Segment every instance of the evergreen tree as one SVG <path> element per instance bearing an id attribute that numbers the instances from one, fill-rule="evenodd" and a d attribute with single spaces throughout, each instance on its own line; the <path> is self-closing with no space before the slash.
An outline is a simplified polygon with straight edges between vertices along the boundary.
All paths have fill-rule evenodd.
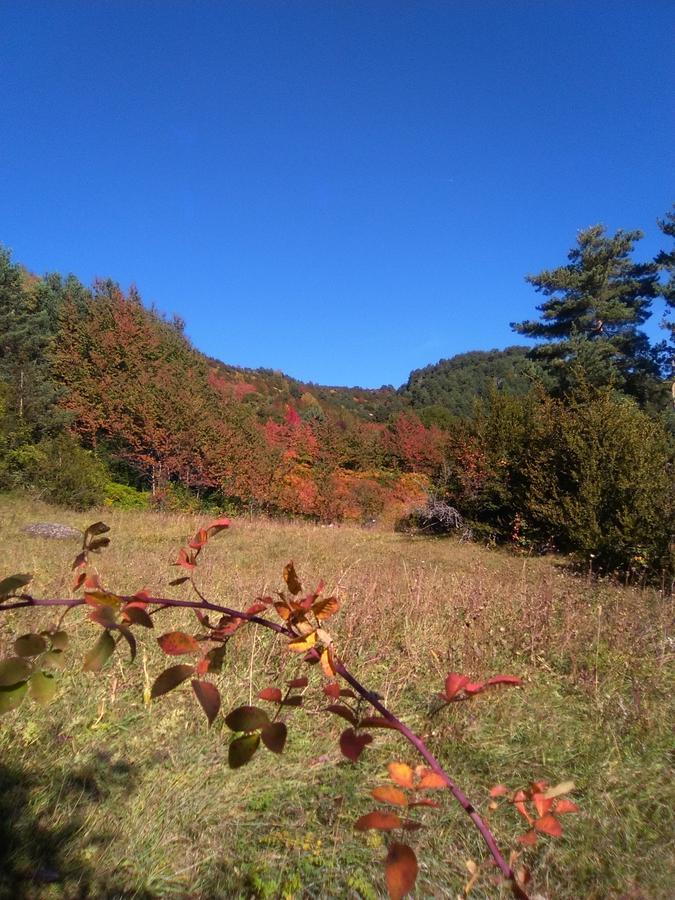
<path id="1" fill-rule="evenodd" d="M 659 291 L 666 302 L 667 312 L 662 324 L 670 335 L 668 345 L 664 344 L 659 348 L 666 373 L 666 377 L 675 377 L 675 321 L 668 316 L 668 311 L 675 310 L 675 246 L 668 251 L 660 251 L 655 260 L 658 269 L 665 274 L 666 278 L 659 286 Z M 667 213 L 665 219 L 658 220 L 658 224 L 664 235 L 675 238 L 675 204 L 672 210 Z"/>
<path id="2" fill-rule="evenodd" d="M 647 336 L 640 328 L 649 317 L 651 302 L 658 290 L 656 263 L 637 263 L 631 257 L 635 244 L 643 235 L 640 231 L 626 232 L 620 230 L 613 236 L 608 235 L 604 226 L 596 225 L 579 233 L 576 247 L 569 252 L 567 265 L 528 276 L 526 280 L 547 298 L 538 308 L 540 319 L 510 324 L 518 333 L 545 341 L 531 351 L 531 357 L 544 363 L 556 378 L 562 391 L 575 385 L 575 371 L 582 371 L 585 379 L 596 386 L 612 384 L 645 402 L 658 376 L 658 369 L 652 357 Z"/>
<path id="3" fill-rule="evenodd" d="M 21 267 L 12 263 L 10 253 L 0 247 L 0 380 L 4 383 L 5 399 L 5 413 L 3 427 L 7 433 L 12 433 L 10 444 L 34 443 L 43 437 L 58 433 L 64 425 L 64 416 L 56 405 L 60 390 L 50 375 L 50 353 L 56 330 L 56 307 L 55 286 L 29 276 Z"/>

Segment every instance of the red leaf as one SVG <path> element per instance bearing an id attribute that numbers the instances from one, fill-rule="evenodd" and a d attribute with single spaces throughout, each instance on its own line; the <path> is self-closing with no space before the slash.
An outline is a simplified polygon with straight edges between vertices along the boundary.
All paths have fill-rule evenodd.
<path id="1" fill-rule="evenodd" d="M 533 820 L 527 810 L 525 803 L 527 796 L 525 792 L 519 789 L 514 795 L 513 802 L 518 812 L 531 824 Z"/>
<path id="2" fill-rule="evenodd" d="M 428 798 L 422 798 L 410 802 L 409 805 L 410 808 L 421 806 L 437 808 L 440 808 L 440 804 L 436 801 L 434 801 Z"/>
<path id="3" fill-rule="evenodd" d="M 303 676 L 292 680 L 287 683 L 290 688 L 302 688 L 307 687 L 308 683 L 308 678 L 305 676 Z"/>
<path id="4" fill-rule="evenodd" d="M 547 799 L 542 793 L 535 793 L 532 798 L 532 801 L 537 811 L 538 816 L 541 817 L 545 816 L 550 810 L 553 805 L 553 799 Z"/>
<path id="5" fill-rule="evenodd" d="M 518 839 L 519 842 L 528 846 L 534 846 L 537 842 L 537 838 L 536 833 L 532 830 L 530 830 L 525 833 L 519 836 Z"/>
<path id="6" fill-rule="evenodd" d="M 402 821 L 400 817 L 393 813 L 378 811 L 374 811 L 359 818 L 355 824 L 355 829 L 359 831 L 364 831 L 373 829 L 380 830 L 392 830 L 401 827 Z"/>
<path id="7" fill-rule="evenodd" d="M 168 655 L 180 655 L 199 651 L 199 644 L 193 637 L 182 632 L 169 632 L 158 638 L 157 641 L 162 650 Z"/>
<path id="8" fill-rule="evenodd" d="M 579 812 L 579 807 L 572 801 L 566 798 L 560 798 L 557 802 L 554 810 L 556 814 L 566 814 Z"/>
<path id="9" fill-rule="evenodd" d="M 266 610 L 268 606 L 262 602 L 256 602 L 244 611 L 249 615 L 256 615 Z"/>
<path id="10" fill-rule="evenodd" d="M 189 547 L 196 550 L 201 548 L 208 542 L 209 536 L 206 529 L 200 529 L 197 533 L 192 539 L 189 543 Z"/>
<path id="11" fill-rule="evenodd" d="M 468 677 L 452 671 L 446 678 L 445 683 L 445 693 L 444 695 L 447 700 L 452 700 L 464 687 L 469 681 Z"/>
<path id="12" fill-rule="evenodd" d="M 187 551 L 183 548 L 181 548 L 178 555 L 178 558 L 174 564 L 182 567 L 190 571 L 196 568 L 193 554 L 188 555 Z"/>
<path id="13" fill-rule="evenodd" d="M 372 716 L 361 719 L 360 723 L 361 727 L 368 727 L 383 728 L 395 730 L 399 730 L 399 726 L 395 723 L 388 720 L 383 717 L 377 716 Z M 341 695 L 343 695 L 347 692 L 341 690 Z M 352 692 L 348 692 L 352 696 L 354 696 Z"/>
<path id="14" fill-rule="evenodd" d="M 357 721 L 356 717 L 350 708 L 340 704 L 332 704 L 325 709 L 330 712 L 341 717 L 356 727 Z"/>
<path id="15" fill-rule="evenodd" d="M 212 536 L 227 528 L 231 525 L 231 520 L 226 517 L 220 517 L 209 524 L 206 529 Z"/>
<path id="16" fill-rule="evenodd" d="M 87 551 L 83 550 L 76 556 L 71 567 L 71 572 L 85 565 L 87 561 Z"/>
<path id="17" fill-rule="evenodd" d="M 506 675 L 498 675 L 492 677 L 487 680 L 486 685 L 489 686 L 500 684 L 519 686 L 522 685 L 522 679 L 516 676 Z"/>
<path id="18" fill-rule="evenodd" d="M 193 679 L 191 683 L 195 694 L 207 717 L 209 726 L 213 723 L 219 711 L 221 703 L 220 695 L 216 687 L 210 682 Z"/>
<path id="19" fill-rule="evenodd" d="M 282 693 L 280 689 L 275 687 L 267 687 L 259 692 L 258 696 L 259 698 L 267 701 L 279 703 L 282 699 Z"/>
<path id="20" fill-rule="evenodd" d="M 77 576 L 75 582 L 73 583 L 72 590 L 75 591 L 79 590 L 82 586 L 86 578 L 86 571 L 80 571 Z"/>
<path id="21" fill-rule="evenodd" d="M 485 689 L 485 683 L 479 683 L 467 682 L 464 687 L 465 693 L 469 695 L 474 695 L 481 692 Z"/>
<path id="22" fill-rule="evenodd" d="M 336 683 L 330 683 L 323 686 L 323 692 L 329 697 L 333 699 L 338 699 L 341 693 L 339 685 Z"/>
<path id="23" fill-rule="evenodd" d="M 266 747 L 274 753 L 281 754 L 283 751 L 287 736 L 287 726 L 282 722 L 271 722 L 263 728 L 261 732 L 261 738 Z"/>
<path id="24" fill-rule="evenodd" d="M 547 814 L 535 821 L 534 828 L 538 831 L 554 837 L 558 837 L 562 835 L 562 827 L 559 821 L 551 814 Z"/>
<path id="25" fill-rule="evenodd" d="M 349 759 L 353 762 L 357 761 L 366 746 L 374 741 L 372 735 L 366 733 L 358 734 L 351 728 L 346 730 L 341 734 L 339 742 L 341 751 L 345 757 Z"/>
<path id="26" fill-rule="evenodd" d="M 490 789 L 489 793 L 491 797 L 500 797 L 505 795 L 509 793 L 509 788 L 503 784 L 499 784 Z"/>
<path id="27" fill-rule="evenodd" d="M 194 666 L 185 664 L 173 666 L 165 670 L 158 676 L 153 685 L 151 691 L 151 697 L 156 698 L 168 692 L 176 687 L 188 678 L 194 671 Z"/>
<path id="28" fill-rule="evenodd" d="M 392 900 L 400 900 L 414 888 L 418 872 L 418 863 L 414 852 L 409 846 L 398 843 L 392 843 L 389 848 L 385 864 L 385 879 L 389 895 Z"/>
<path id="29" fill-rule="evenodd" d="M 144 609 L 131 604 L 129 604 L 124 608 L 123 612 L 127 619 L 132 624 L 137 624 L 147 628 L 154 628 L 154 624 L 151 617 Z"/>

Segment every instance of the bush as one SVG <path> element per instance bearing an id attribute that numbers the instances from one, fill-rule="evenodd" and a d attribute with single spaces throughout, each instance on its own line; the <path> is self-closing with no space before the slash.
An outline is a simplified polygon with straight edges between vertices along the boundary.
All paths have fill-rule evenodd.
<path id="1" fill-rule="evenodd" d="M 122 484 L 109 480 L 105 486 L 105 493 L 104 504 L 123 509 L 147 509 L 150 505 L 150 493 L 139 491 L 130 486 Z"/>
<path id="2" fill-rule="evenodd" d="M 464 520 L 460 513 L 453 507 L 446 502 L 434 499 L 430 499 L 424 507 L 418 507 L 412 510 L 409 514 L 398 521 L 395 527 L 396 531 L 417 531 L 429 534 L 451 534 L 464 526 Z"/>
<path id="3" fill-rule="evenodd" d="M 525 472 L 528 484 L 527 501 L 524 517 L 544 536 L 549 533 L 559 549 L 585 557 L 594 556 L 598 567 L 604 570 L 661 570 L 669 565 L 668 548 L 675 508 L 673 482 L 673 448 L 662 426 L 639 409 L 634 402 L 607 389 L 595 391 L 583 386 L 568 402 L 551 404 L 548 432 L 535 448 Z"/>
<path id="4" fill-rule="evenodd" d="M 37 447 L 39 454 L 32 462 L 30 475 L 32 484 L 39 490 L 44 500 L 76 509 L 85 509 L 103 504 L 108 477 L 105 467 L 91 452 L 84 449 L 69 435 L 63 434 L 55 438 L 41 442 Z"/>
<path id="5" fill-rule="evenodd" d="M 499 541 L 511 541 L 522 549 L 542 550 L 553 547 L 586 560 L 594 557 L 594 567 L 604 571 L 659 572 L 672 567 L 668 549 L 675 509 L 673 477 L 673 444 L 662 424 L 638 408 L 634 401 L 607 388 L 597 389 L 583 384 L 562 401 L 535 394 L 522 398 L 504 397 L 495 392 L 478 416 L 474 429 L 482 454 L 477 490 L 464 493 L 458 480 L 449 486 L 446 499 L 459 505 L 476 534 L 492 534 Z"/>

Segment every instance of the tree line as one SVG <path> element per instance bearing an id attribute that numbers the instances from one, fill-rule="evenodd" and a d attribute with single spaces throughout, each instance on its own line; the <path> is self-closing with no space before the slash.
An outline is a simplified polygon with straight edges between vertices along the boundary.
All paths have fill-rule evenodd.
<path id="1" fill-rule="evenodd" d="M 203 356 L 186 339 L 183 322 L 144 305 L 137 291 L 103 279 L 86 288 L 75 276 L 33 275 L 0 249 L 0 488 L 36 488 L 47 499 L 82 507 L 95 504 L 201 506 L 301 515 L 327 521 L 380 519 L 390 523 L 430 493 L 455 505 L 479 535 L 526 549 L 553 548 L 597 559 L 599 567 L 648 571 L 673 565 L 668 549 L 673 511 L 673 406 L 670 393 L 675 355 L 675 325 L 665 316 L 663 341 L 652 344 L 642 329 L 658 296 L 670 311 L 675 304 L 674 253 L 665 249 L 648 262 L 634 259 L 640 231 L 609 233 L 600 225 L 581 231 L 565 265 L 526 278 L 543 298 L 536 319 L 513 324 L 514 331 L 536 341 L 533 347 L 466 354 L 413 373 L 403 388 L 372 391 L 304 385 L 270 370 L 242 371 Z M 675 221 L 672 211 L 660 223 L 664 237 L 673 238 Z"/>

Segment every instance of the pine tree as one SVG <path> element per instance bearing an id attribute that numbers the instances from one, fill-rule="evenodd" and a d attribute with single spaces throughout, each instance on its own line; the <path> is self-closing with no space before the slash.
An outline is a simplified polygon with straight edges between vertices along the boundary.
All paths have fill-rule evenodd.
<path id="1" fill-rule="evenodd" d="M 56 316 L 53 311 L 56 301 L 53 291 L 48 303 L 46 284 L 28 275 L 20 266 L 12 263 L 10 253 L 0 247 L 0 380 L 4 383 L 5 401 L 4 429 L 12 434 L 12 443 L 30 443 L 59 432 L 66 420 L 57 406 L 59 388 L 52 378 L 49 358 L 55 335 Z"/>
<path id="2" fill-rule="evenodd" d="M 675 377 L 675 321 L 668 316 L 668 311 L 675 310 L 675 246 L 669 251 L 662 251 L 657 255 L 655 262 L 659 270 L 665 274 L 666 278 L 659 286 L 659 292 L 663 297 L 666 303 L 667 311 L 662 323 L 663 326 L 670 334 L 668 345 L 664 344 L 659 348 L 666 372 L 666 377 Z M 675 238 L 675 204 L 672 210 L 667 213 L 665 219 L 658 220 L 658 224 L 664 235 Z M 673 388 L 675 398 L 675 384 Z"/>
<path id="3" fill-rule="evenodd" d="M 579 233 L 576 247 L 569 252 L 567 265 L 529 276 L 525 279 L 547 298 L 538 308 L 540 319 L 510 324 L 518 333 L 545 341 L 531 351 L 531 357 L 544 363 L 564 391 L 576 383 L 575 372 L 583 372 L 584 379 L 596 386 L 611 384 L 645 401 L 659 372 L 651 356 L 648 338 L 640 328 L 650 316 L 651 301 L 658 291 L 656 263 L 636 263 L 631 257 L 635 244 L 643 235 L 640 231 L 625 232 L 620 230 L 610 237 L 603 225 L 596 225 Z"/>

